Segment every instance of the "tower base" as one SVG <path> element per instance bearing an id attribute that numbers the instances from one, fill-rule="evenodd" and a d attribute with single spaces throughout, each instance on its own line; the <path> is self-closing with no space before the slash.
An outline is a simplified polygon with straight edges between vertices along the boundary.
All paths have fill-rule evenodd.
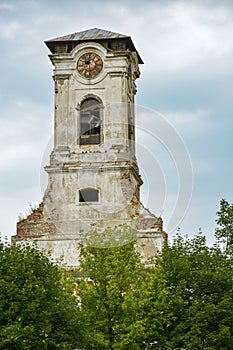
<path id="1" fill-rule="evenodd" d="M 17 223 L 17 234 L 12 237 L 12 243 L 15 244 L 21 241 L 28 241 L 31 245 L 35 243 L 37 247 L 49 255 L 52 261 L 60 261 L 63 266 L 68 269 L 76 269 L 79 265 L 79 244 L 83 242 L 90 231 L 94 230 L 100 234 L 108 227 L 117 227 L 117 225 L 114 226 L 114 220 L 102 221 L 91 227 L 86 232 L 82 230 L 74 232 L 61 232 L 61 227 L 66 227 L 65 223 L 62 225 L 46 215 L 43 202 L 33 212 L 24 219 Z M 134 238 L 126 236 L 124 242 L 126 243 L 136 238 L 136 248 L 141 255 L 142 263 L 150 263 L 162 249 L 167 240 L 167 235 L 163 230 L 162 218 L 158 218 L 147 209 L 144 208 L 142 204 L 138 202 L 136 206 L 137 210 L 134 216 L 117 223 L 120 225 L 125 225 L 134 229 L 136 233 L 136 237 Z M 111 246 L 119 245 L 113 238 Z M 108 248 L 106 246 L 102 248 Z"/>

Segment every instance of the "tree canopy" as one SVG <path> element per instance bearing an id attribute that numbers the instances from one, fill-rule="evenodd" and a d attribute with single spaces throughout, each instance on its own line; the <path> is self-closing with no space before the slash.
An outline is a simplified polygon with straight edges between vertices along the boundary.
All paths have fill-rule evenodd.
<path id="1" fill-rule="evenodd" d="M 70 276 L 61 272 L 57 265 L 52 264 L 48 258 L 35 248 L 23 245 L 11 246 L 5 246 L 0 243 L 0 349 L 13 350 L 38 349 L 74 349 L 74 346 L 81 343 L 81 327 L 79 317 L 79 309 L 77 305 L 76 299 L 73 294 L 73 283 Z"/>
<path id="2" fill-rule="evenodd" d="M 216 243 L 210 248 L 206 243 L 205 236 L 200 232 L 193 238 L 184 237 L 178 232 L 172 243 L 166 245 L 160 255 L 149 265 L 142 264 L 140 257 L 135 248 L 136 233 L 132 228 L 124 226 L 113 229 L 106 229 L 101 235 L 94 230 L 86 236 L 86 239 L 80 247 L 79 269 L 73 274 L 62 270 L 36 249 L 23 245 L 8 247 L 0 244 L 0 349 L 42 349 L 51 350 L 56 349 L 89 350 L 126 349 L 187 350 L 233 350 L 233 245 L 233 206 L 223 199 L 217 216 Z"/>
<path id="3" fill-rule="evenodd" d="M 184 237 L 178 232 L 173 242 L 165 247 L 160 257 L 155 260 L 154 266 L 145 266 L 140 263 L 133 242 L 117 247 L 106 248 L 87 246 L 83 246 L 81 250 L 81 270 L 85 277 L 80 285 L 80 296 L 89 331 L 89 340 L 86 349 L 175 349 L 196 350 L 200 349 L 219 350 L 233 349 L 233 276 L 232 261 L 229 257 L 229 243 L 226 250 L 222 250 L 218 236 L 216 243 L 212 248 L 207 246 L 205 236 L 200 232 L 193 238 Z M 219 214 L 219 224 L 223 230 L 227 224 L 227 236 L 230 237 L 229 228 L 233 217 L 228 209 L 226 223 Z M 228 204 L 225 208 L 221 207 L 220 213 L 223 215 L 224 208 L 230 209 Z"/>
<path id="4" fill-rule="evenodd" d="M 218 225 L 215 231 L 215 235 L 218 241 L 218 242 L 222 243 L 221 242 L 225 244 L 225 247 L 226 253 L 233 257 L 233 204 L 227 203 L 229 202 L 224 199 L 223 198 L 220 202 L 220 208 L 218 212 L 217 211 L 217 216 L 218 216 L 216 220 L 217 225 Z"/>
<path id="5" fill-rule="evenodd" d="M 122 232 L 122 228 L 108 229 L 103 233 L 101 242 L 97 233 L 93 232 L 86 244 L 81 246 L 80 257 L 80 273 L 82 277 L 79 284 L 79 294 L 82 306 L 82 312 L 84 316 L 87 329 L 88 343 L 86 349 L 138 349 L 129 335 L 130 329 L 136 318 L 137 296 L 140 283 L 140 273 L 142 268 L 139 254 L 135 251 L 134 242 L 123 244 L 119 244 L 119 240 L 123 239 L 123 231 L 125 237 L 132 236 L 132 229 L 125 227 Z"/>
<path id="6" fill-rule="evenodd" d="M 192 239 L 184 239 L 178 234 L 172 246 L 165 249 L 162 259 L 157 263 L 161 265 L 166 285 L 167 293 L 167 305 L 166 307 L 167 319 L 164 324 L 164 329 L 159 339 L 157 349 L 223 349 L 233 349 L 233 273 L 231 261 L 227 257 L 217 246 L 211 248 L 206 246 L 205 238 L 201 233 Z"/>

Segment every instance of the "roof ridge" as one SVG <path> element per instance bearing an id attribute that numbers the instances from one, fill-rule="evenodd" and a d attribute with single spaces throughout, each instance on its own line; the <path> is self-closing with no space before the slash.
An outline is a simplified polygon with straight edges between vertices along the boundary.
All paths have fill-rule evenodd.
<path id="1" fill-rule="evenodd" d="M 98 37 L 100 39 L 106 39 L 125 38 L 129 38 L 129 36 L 127 35 L 111 31 L 98 28 L 94 27 L 96 28 L 92 28 L 85 30 L 73 33 L 47 40 L 45 41 L 48 42 L 55 41 L 72 40 L 70 41 L 76 40 L 93 39 Z"/>
<path id="2" fill-rule="evenodd" d="M 115 32 L 98 28 L 89 29 L 77 32 L 63 36 L 50 39 L 45 41 L 45 43 L 53 54 L 55 51 L 55 47 L 58 43 L 60 44 L 65 43 L 70 45 L 70 50 L 76 45 L 85 41 L 89 42 L 91 41 L 96 42 L 109 41 L 114 40 L 112 41 L 122 40 L 127 43 L 127 47 L 132 51 L 136 51 L 137 55 L 138 55 L 139 63 L 143 63 L 143 62 L 134 45 L 130 36 L 128 35 L 122 34 Z"/>

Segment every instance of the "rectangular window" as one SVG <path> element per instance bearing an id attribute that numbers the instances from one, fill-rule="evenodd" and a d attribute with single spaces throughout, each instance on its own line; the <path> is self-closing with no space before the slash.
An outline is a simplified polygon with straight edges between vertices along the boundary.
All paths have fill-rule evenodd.
<path id="1" fill-rule="evenodd" d="M 90 188 L 86 188 L 88 189 L 83 189 L 79 191 L 79 202 L 98 202 L 99 200 L 99 191 L 96 189 Z"/>

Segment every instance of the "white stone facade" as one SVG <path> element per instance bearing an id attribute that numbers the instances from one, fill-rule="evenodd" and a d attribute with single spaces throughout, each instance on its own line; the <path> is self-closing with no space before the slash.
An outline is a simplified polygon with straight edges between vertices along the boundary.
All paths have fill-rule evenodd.
<path id="1" fill-rule="evenodd" d="M 54 259 L 63 256 L 65 264 L 70 267 L 75 267 L 78 263 L 78 243 L 82 234 L 89 231 L 94 227 L 101 233 L 105 228 L 125 224 L 135 227 L 138 231 L 138 247 L 145 259 L 151 258 L 161 248 L 167 235 L 162 231 L 162 221 L 145 209 L 140 202 L 140 187 L 142 183 L 135 155 L 135 129 L 134 98 L 136 91 L 135 81 L 139 76 L 138 52 L 127 49 L 123 50 L 107 50 L 108 38 L 101 45 L 94 37 L 92 41 L 88 40 L 77 44 L 68 52 L 52 52 L 50 58 L 54 66 L 55 103 L 54 114 L 54 148 L 50 157 L 50 164 L 44 168 L 49 175 L 48 186 L 43 199 L 43 207 L 40 212 L 40 224 L 35 225 L 33 214 L 28 221 L 18 224 L 17 239 L 34 239 L 42 249 L 50 250 Z M 102 71 L 90 80 L 80 75 L 77 69 L 77 63 L 81 56 L 89 52 L 97 54 L 102 59 L 103 65 Z M 93 129 L 81 135 L 82 126 L 80 121 L 82 117 L 82 107 L 85 101 L 93 102 L 95 99 L 98 109 L 92 119 L 99 118 L 99 123 L 95 122 Z M 41 229 L 44 223 L 52 225 L 54 229 L 50 232 L 45 228 Z M 83 198 L 84 193 L 93 197 L 90 201 Z M 27 224 L 31 227 L 25 235 L 24 228 Z M 88 111 L 88 123 L 92 122 Z M 124 39 L 119 39 L 124 43 Z M 58 47 L 60 42 L 57 40 Z M 95 138 L 98 137 L 98 143 Z"/>

